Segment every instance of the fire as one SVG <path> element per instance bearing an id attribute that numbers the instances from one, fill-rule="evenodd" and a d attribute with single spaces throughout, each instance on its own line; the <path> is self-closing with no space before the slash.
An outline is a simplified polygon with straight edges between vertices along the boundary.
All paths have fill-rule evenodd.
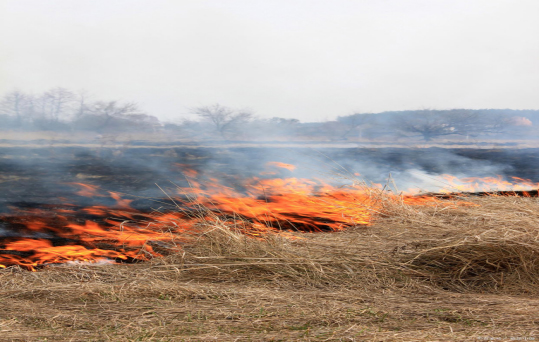
<path id="1" fill-rule="evenodd" d="M 517 177 L 511 177 L 511 180 L 506 180 L 500 175 L 493 177 L 478 178 L 474 177 L 464 178 L 460 178 L 450 175 L 443 175 L 442 178 L 447 186 L 446 186 L 438 191 L 442 193 L 463 192 L 486 192 L 509 191 L 525 191 L 539 188 L 539 184 L 537 183 Z"/>
<path id="2" fill-rule="evenodd" d="M 101 196 L 98 192 L 98 186 L 80 183 L 71 183 L 74 185 L 81 187 L 81 189 L 77 192 L 75 194 L 85 197 L 90 197 Z"/>
<path id="3" fill-rule="evenodd" d="M 290 171 L 294 171 L 296 168 L 297 167 L 293 165 L 280 162 L 268 162 L 267 165 L 272 166 L 273 166 L 289 170 Z"/>
<path id="4" fill-rule="evenodd" d="M 125 199 L 118 193 L 101 190 L 98 186 L 78 183 L 72 185 L 78 188 L 74 193 L 80 196 L 112 199 L 116 201 L 116 206 L 95 205 L 82 208 L 69 204 L 29 209 L 14 208 L 13 213 L 1 215 L 0 219 L 11 232 L 0 240 L 0 267 L 19 265 L 31 270 L 41 265 L 81 261 L 85 262 L 146 260 L 170 249 L 176 249 L 177 243 L 188 240 L 200 228 L 218 218 L 222 222 L 255 237 L 265 232 L 308 231 L 340 231 L 352 226 L 371 225 L 376 214 L 384 211 L 380 198 L 393 199 L 411 205 L 428 205 L 440 201 L 431 196 L 397 196 L 385 191 L 383 186 L 354 185 L 345 187 L 336 187 L 317 179 L 287 178 L 270 179 L 255 177 L 241 181 L 241 187 L 227 187 L 214 177 L 204 181 L 197 179 L 200 174 L 179 164 L 190 187 L 178 187 L 175 194 L 169 194 L 178 208 L 174 210 L 146 212 L 137 211 L 131 207 L 132 200 Z M 508 181 L 501 177 L 460 179 L 446 174 L 443 179 L 454 190 L 465 192 L 498 189 L 509 190 L 539 188 L 537 184 L 516 177 Z M 296 166 L 271 161 L 268 165 L 294 171 Z"/>
<path id="5" fill-rule="evenodd" d="M 225 213 L 235 213 L 256 223 L 265 225 L 267 229 L 288 229 L 308 231 L 319 231 L 324 230 L 337 231 L 352 225 L 370 225 L 373 216 L 373 212 L 379 210 L 380 205 L 362 189 L 338 189 L 323 183 L 305 179 L 288 178 L 284 179 L 261 179 L 255 177 L 245 182 L 245 195 L 214 182 L 205 184 L 205 188 L 179 188 L 178 193 L 192 198 L 190 205 L 200 204 L 208 209 Z"/>
<path id="6" fill-rule="evenodd" d="M 39 265 L 51 263 L 64 263 L 70 261 L 78 261 L 97 262 L 104 259 L 117 260 L 143 260 L 150 256 L 157 256 L 150 242 L 167 242 L 181 237 L 172 237 L 170 232 L 164 229 L 169 226 L 173 226 L 179 229 L 185 228 L 172 222 L 176 221 L 189 222 L 189 218 L 183 219 L 179 215 L 174 217 L 156 214 L 146 214 L 132 211 L 110 210 L 89 207 L 81 210 L 69 210 L 71 216 L 53 215 L 49 212 L 32 210 L 28 211 L 18 210 L 17 215 L 5 215 L 0 219 L 4 222 L 19 228 L 18 235 L 24 237 L 6 237 L 0 240 L 0 266 L 17 264 L 32 270 Z M 77 223 L 77 216 L 84 216 L 85 212 L 100 217 L 98 221 L 86 220 L 82 223 Z M 130 220 L 137 215 L 137 220 Z M 145 219 L 147 224 L 141 225 Z"/>

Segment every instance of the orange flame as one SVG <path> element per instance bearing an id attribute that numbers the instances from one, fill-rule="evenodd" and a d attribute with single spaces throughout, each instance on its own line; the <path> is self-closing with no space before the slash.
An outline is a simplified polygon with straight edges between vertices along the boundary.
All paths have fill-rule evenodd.
<path id="1" fill-rule="evenodd" d="M 538 189 L 539 185 L 538 183 L 534 183 L 530 180 L 523 179 L 518 177 L 511 177 L 511 181 L 506 180 L 500 175 L 493 177 L 475 178 L 477 177 L 460 178 L 450 175 L 443 175 L 442 178 L 448 186 L 439 190 L 440 193 L 463 192 L 485 192 L 508 191 L 524 191 L 534 189 Z"/>
<path id="2" fill-rule="evenodd" d="M 157 212 L 147 213 L 134 210 L 130 205 L 132 200 L 123 199 L 118 192 L 100 192 L 97 186 L 78 183 L 78 195 L 104 197 L 108 196 L 116 200 L 117 206 L 113 208 L 97 205 L 78 210 L 72 205 L 57 206 L 50 212 L 39 209 L 14 209 L 17 214 L 0 216 L 3 221 L 21 227 L 21 237 L 10 237 L 0 238 L 0 267 L 19 264 L 33 271 L 39 265 L 72 261 L 98 262 L 105 260 L 121 261 L 132 260 L 143 260 L 160 255 L 154 246 L 173 246 L 175 242 L 184 241 L 204 222 L 219 217 L 221 221 L 255 237 L 264 232 L 286 230 L 319 231 L 339 231 L 351 226 L 372 224 L 374 215 L 384 210 L 376 195 L 386 194 L 409 205 L 432 205 L 441 200 L 428 196 L 395 196 L 384 191 L 382 185 L 369 187 L 361 186 L 335 187 L 322 181 L 295 178 L 265 179 L 254 177 L 243 182 L 243 192 L 227 186 L 212 178 L 202 186 L 194 178 L 198 173 L 184 172 L 191 187 L 176 189 L 180 198 L 174 199 L 181 211 Z M 508 181 L 500 176 L 492 178 L 459 178 L 449 175 L 443 175 L 445 182 L 453 189 L 461 192 L 482 191 L 497 189 L 514 190 L 538 188 L 537 183 L 515 177 Z M 271 161 L 271 165 L 294 170 L 294 166 Z"/>
<path id="3" fill-rule="evenodd" d="M 103 196 L 98 192 L 98 186 L 80 183 L 69 183 L 81 187 L 81 189 L 77 192 L 74 194 L 85 197 L 99 197 Z"/>
<path id="4" fill-rule="evenodd" d="M 267 165 L 272 166 L 273 166 L 289 170 L 289 171 L 293 171 L 297 168 L 294 165 L 280 162 L 268 162 Z"/>

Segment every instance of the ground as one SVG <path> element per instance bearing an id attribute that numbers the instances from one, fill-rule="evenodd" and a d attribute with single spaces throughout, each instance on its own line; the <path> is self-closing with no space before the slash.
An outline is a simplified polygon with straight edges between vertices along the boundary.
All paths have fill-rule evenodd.
<path id="1" fill-rule="evenodd" d="M 31 273 L 14 266 L 0 271 L 0 336 L 3 341 L 494 341 L 538 341 L 538 198 L 481 197 L 445 200 L 431 206 L 415 206 L 388 204 L 372 226 L 350 228 L 341 232 L 323 233 L 294 233 L 296 239 L 273 234 L 259 241 L 233 232 L 218 223 L 208 223 L 202 233 L 184 245 L 181 252 L 142 263 L 118 265 L 76 265 L 50 266 Z"/>

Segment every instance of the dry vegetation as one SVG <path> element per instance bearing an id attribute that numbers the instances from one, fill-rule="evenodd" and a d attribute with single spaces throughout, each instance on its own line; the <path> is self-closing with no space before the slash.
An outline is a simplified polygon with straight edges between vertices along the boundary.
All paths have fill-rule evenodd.
<path id="1" fill-rule="evenodd" d="M 166 146 L 175 147 L 186 145 L 193 146 L 194 140 L 174 133 L 165 133 L 161 132 L 151 133 L 119 133 L 99 135 L 92 132 L 77 132 L 76 134 L 67 132 L 35 131 L 28 132 L 14 131 L 0 131 L 0 147 L 12 147 L 16 146 L 35 147 L 43 147 L 43 143 L 50 147 L 76 147 L 76 146 L 118 148 L 129 146 L 133 148 L 145 148 L 159 146 L 163 147 L 164 142 Z M 321 148 L 338 145 L 350 146 L 355 143 L 358 147 L 397 148 L 411 148 L 415 149 L 436 147 L 449 149 L 462 148 L 493 149 L 501 149 L 510 148 L 514 149 L 531 148 L 538 148 L 538 139 L 499 139 L 493 138 L 478 140 L 446 139 L 440 138 L 430 142 L 410 141 L 406 139 L 397 139 L 392 143 L 385 138 L 381 139 L 349 138 L 343 142 L 305 136 L 300 139 L 293 139 L 289 137 L 281 138 L 277 137 L 273 139 L 273 143 L 261 142 L 252 139 L 243 141 L 239 139 L 228 142 L 213 143 L 202 140 L 197 143 L 204 146 L 232 147 L 236 146 L 249 147 L 316 147 Z M 133 142 L 140 143 L 133 146 Z"/>
<path id="2" fill-rule="evenodd" d="M 205 224 L 201 234 L 178 253 L 144 263 L 127 265 L 80 265 L 49 267 L 32 273 L 13 267 L 0 271 L 0 337 L 4 341 L 16 340 L 35 341 L 236 341 L 473 341 L 500 340 L 538 341 L 538 198 L 484 197 L 467 199 L 478 206 L 456 206 L 453 200 L 442 201 L 435 206 L 410 206 L 393 203 L 386 204 L 386 210 L 371 227 L 359 227 L 336 233 L 295 233 L 299 240 L 271 234 L 258 241 L 227 229 L 218 222 Z"/>

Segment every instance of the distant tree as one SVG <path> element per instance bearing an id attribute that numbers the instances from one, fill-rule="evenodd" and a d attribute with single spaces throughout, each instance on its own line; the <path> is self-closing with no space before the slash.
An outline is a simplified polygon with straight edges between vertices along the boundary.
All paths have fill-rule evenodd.
<path id="1" fill-rule="evenodd" d="M 70 118 L 72 114 L 75 97 L 74 93 L 64 88 L 57 87 L 51 89 L 40 95 L 29 97 L 28 101 L 30 110 L 29 118 L 31 116 L 33 126 L 38 129 L 45 130 L 51 130 L 55 131 L 60 130 L 69 130 L 69 125 L 67 122 Z"/>
<path id="2" fill-rule="evenodd" d="M 178 133 L 187 138 L 195 140 L 202 140 L 207 138 L 211 138 L 215 136 L 215 131 L 214 127 L 205 122 L 196 120 L 192 120 L 184 118 L 180 123 L 175 125 L 174 130 Z M 164 129 L 168 129 L 170 126 L 166 125 L 168 126 Z"/>
<path id="3" fill-rule="evenodd" d="M 29 130 L 45 130 L 60 131 L 83 130 L 95 131 L 99 133 L 112 132 L 140 131 L 155 132 L 163 128 L 161 122 L 154 116 L 149 115 L 140 110 L 135 103 L 120 103 L 116 101 L 99 101 L 89 102 L 88 92 L 82 91 L 76 93 L 61 87 L 57 87 L 37 95 L 28 94 L 15 90 L 0 97 L 0 129 L 6 129 L 21 128 Z"/>
<path id="4" fill-rule="evenodd" d="M 443 116 L 435 114 L 433 111 L 424 111 L 424 112 L 411 116 L 403 117 L 398 120 L 396 127 L 399 131 L 412 136 L 421 136 L 426 141 L 430 141 L 437 137 L 451 135 L 456 135 L 456 129 L 450 124 L 448 119 Z"/>
<path id="5" fill-rule="evenodd" d="M 74 114 L 74 117 L 77 118 L 83 117 L 87 112 L 89 112 L 88 100 L 89 96 L 87 91 L 83 90 L 82 90 L 76 95 L 77 107 L 77 108 Z"/>
<path id="6" fill-rule="evenodd" d="M 96 131 L 102 133 L 106 131 L 125 131 L 122 125 L 126 126 L 131 116 L 135 120 L 140 119 L 143 114 L 135 103 L 120 104 L 116 101 L 97 101 L 88 105 L 88 107 L 84 109 L 84 114 L 76 118 L 73 124 L 75 128 L 85 130 Z"/>
<path id="7" fill-rule="evenodd" d="M 182 131 L 182 127 L 180 124 L 168 122 L 165 122 L 163 125 L 164 130 L 174 132 L 178 132 Z"/>
<path id="8" fill-rule="evenodd" d="M 163 128 L 162 124 L 157 117 L 143 113 L 132 113 L 121 117 L 121 118 L 125 124 L 125 127 L 129 130 L 141 131 L 150 132 L 157 132 Z"/>
<path id="9" fill-rule="evenodd" d="M 44 99 L 44 102 L 48 105 L 49 117 L 52 121 L 57 122 L 69 112 L 69 108 L 73 103 L 75 99 L 75 94 L 67 89 L 59 87 L 57 87 L 48 91 L 43 95 Z"/>
<path id="10" fill-rule="evenodd" d="M 484 134 L 492 134 L 504 132 L 507 123 L 505 118 L 502 117 L 498 118 L 482 116 L 478 111 L 468 110 L 450 110 L 446 111 L 424 110 L 401 116 L 395 123 L 395 128 L 406 135 L 422 137 L 426 141 L 430 141 L 437 137 L 455 135 L 474 137 Z"/>
<path id="11" fill-rule="evenodd" d="M 193 108 L 193 113 L 198 115 L 201 119 L 206 120 L 212 123 L 216 131 L 220 134 L 222 138 L 226 139 L 226 133 L 233 130 L 238 129 L 239 125 L 247 122 L 253 118 L 253 113 L 246 111 L 239 111 L 217 104 L 213 104 L 215 105 Z"/>
<path id="12" fill-rule="evenodd" d="M 18 90 L 11 91 L 13 92 L 5 94 L 0 103 L 0 113 L 7 116 L 11 116 L 15 118 L 14 122 L 14 126 L 20 127 L 22 125 L 23 121 L 28 114 L 29 96 L 25 94 Z"/>
<path id="13" fill-rule="evenodd" d="M 298 124 L 300 122 L 298 119 L 292 118 L 288 118 L 274 117 L 269 120 L 270 122 L 280 126 L 289 126 Z"/>
<path id="14" fill-rule="evenodd" d="M 373 113 L 356 113 L 351 115 L 338 117 L 336 122 L 340 124 L 340 129 L 336 133 L 341 139 L 345 140 L 350 136 L 354 135 L 358 136 L 362 127 L 367 125 L 373 122 Z"/>
<path id="15" fill-rule="evenodd" d="M 334 141 L 345 141 L 352 137 L 359 137 L 363 129 L 372 122 L 373 114 L 369 113 L 356 113 L 351 115 L 338 117 L 336 121 L 328 121 L 321 123 L 316 123 L 311 129 L 316 129 L 315 136 L 320 137 L 324 136 L 327 139 Z"/>
<path id="16" fill-rule="evenodd" d="M 255 118 L 247 123 L 243 123 L 243 138 L 260 141 L 264 140 L 283 139 L 287 137 L 290 141 L 291 137 L 296 137 L 297 130 L 300 124 L 300 120 L 293 118 L 288 118 L 274 117 L 269 119 L 265 118 Z"/>

